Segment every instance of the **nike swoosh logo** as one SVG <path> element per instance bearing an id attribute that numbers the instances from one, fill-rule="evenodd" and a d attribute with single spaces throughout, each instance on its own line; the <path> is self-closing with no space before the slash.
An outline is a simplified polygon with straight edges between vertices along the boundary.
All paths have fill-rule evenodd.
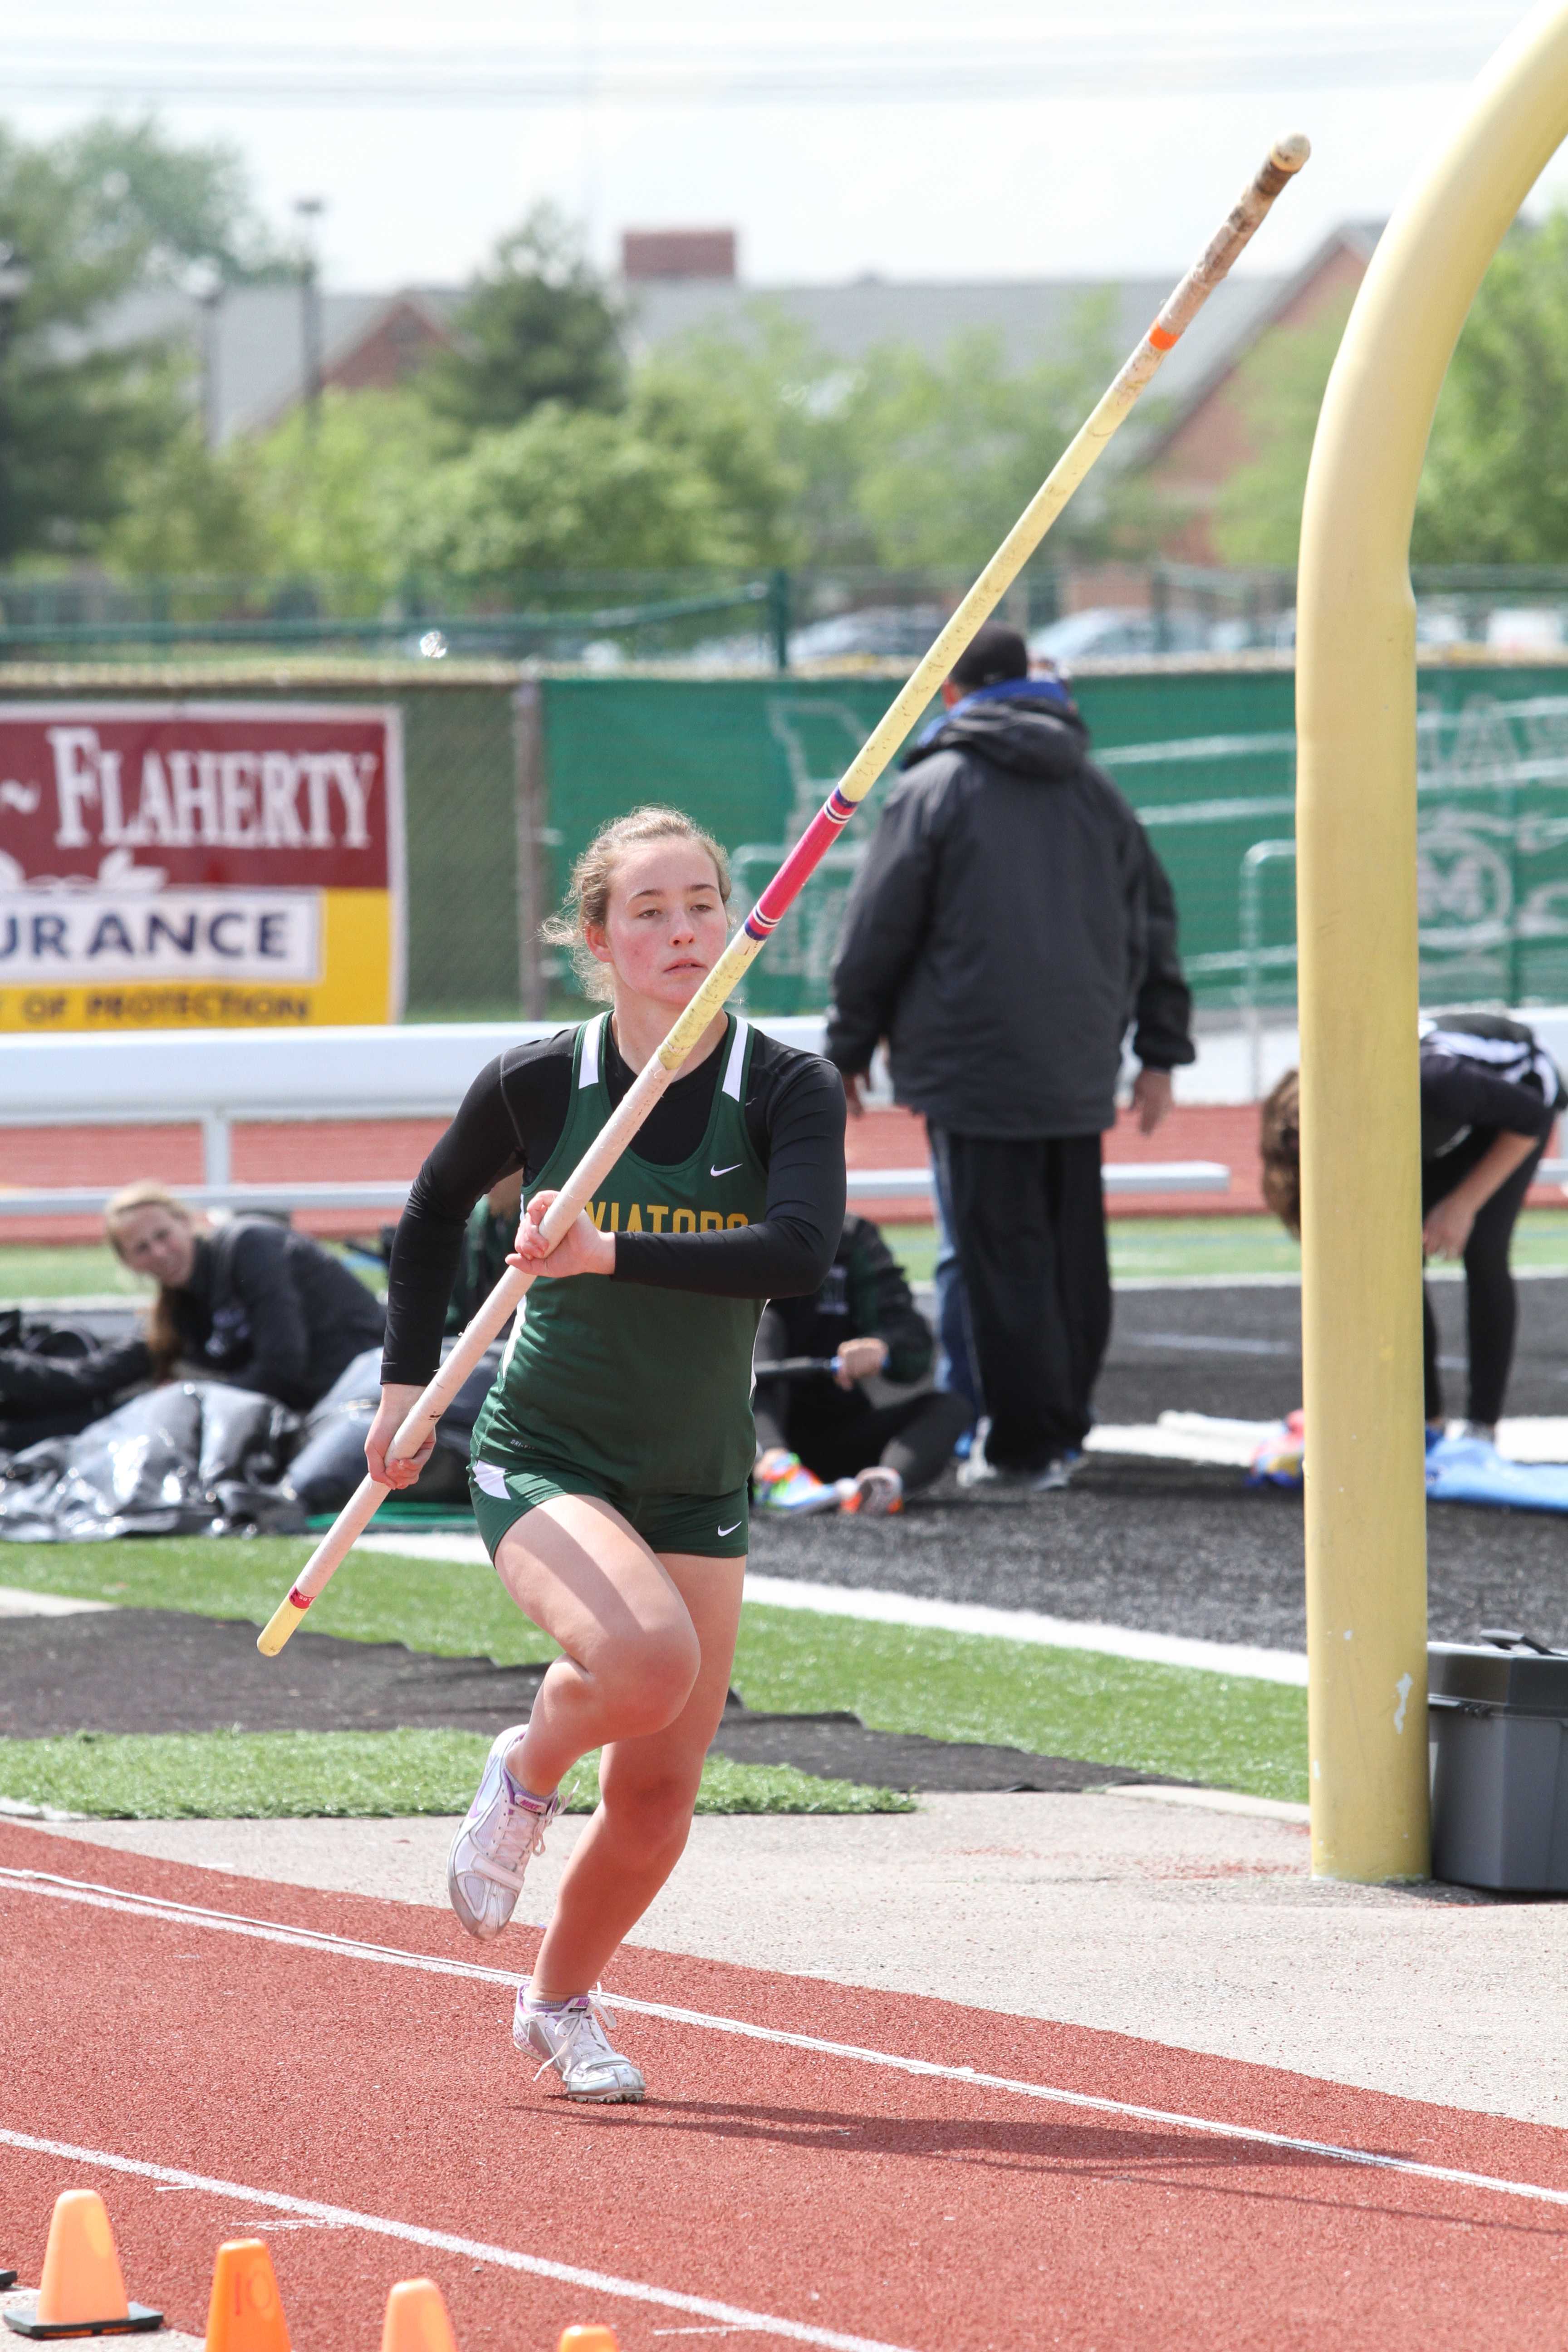
<path id="1" fill-rule="evenodd" d="M 737 1172 L 742 1163 L 733 1163 L 724 1168 L 719 1168 L 710 1165 L 710 1177 L 718 1178 L 731 1172 Z"/>
<path id="2" fill-rule="evenodd" d="M 724 1538 L 736 1531 L 743 1522 L 736 1521 L 731 1528 L 720 1528 L 717 1532 L 720 1538 Z"/>

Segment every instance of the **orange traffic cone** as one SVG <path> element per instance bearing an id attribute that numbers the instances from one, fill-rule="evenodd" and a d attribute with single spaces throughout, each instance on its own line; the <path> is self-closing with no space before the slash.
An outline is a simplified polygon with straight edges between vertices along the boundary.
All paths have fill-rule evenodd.
<path id="1" fill-rule="evenodd" d="M 447 2308 L 438 2287 L 428 2278 L 397 2283 L 390 2290 L 384 2323 L 382 2352 L 458 2352 Z"/>
<path id="2" fill-rule="evenodd" d="M 221 2244 L 216 2256 L 206 2323 L 205 2352 L 290 2352 L 289 2339 L 269 2254 L 263 2241 L 254 2239 Z"/>
<path id="3" fill-rule="evenodd" d="M 82 2336 L 152 2331 L 163 2326 L 163 2314 L 128 2301 L 107 2212 L 98 2192 L 82 2189 L 61 2193 L 52 2213 L 40 2289 L 32 2305 L 5 2313 L 7 2326 L 25 2336 L 47 2339 Z"/>
<path id="4" fill-rule="evenodd" d="M 614 2330 L 604 2325 L 585 2324 L 568 2327 L 560 2337 L 558 2352 L 619 2352 L 618 2341 Z"/>

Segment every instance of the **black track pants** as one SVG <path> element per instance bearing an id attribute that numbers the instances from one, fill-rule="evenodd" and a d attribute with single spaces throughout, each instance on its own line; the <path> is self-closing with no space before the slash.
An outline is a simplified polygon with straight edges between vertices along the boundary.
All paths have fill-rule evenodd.
<path id="1" fill-rule="evenodd" d="M 930 1139 L 952 1212 L 976 1367 L 991 1426 L 986 1454 L 998 1468 L 1034 1470 L 1081 1444 L 1091 1423 L 1091 1397 L 1110 1333 L 1111 1298 L 1099 1135 L 1021 1141 L 977 1138 L 933 1129 Z"/>
<path id="2" fill-rule="evenodd" d="M 1544 1141 L 1478 1212 L 1463 1257 L 1467 1291 L 1469 1421 L 1492 1427 L 1502 1414 L 1514 1349 L 1517 1322 L 1516 1291 L 1509 1263 L 1513 1228 L 1545 1149 Z M 1422 1215 L 1454 1190 L 1490 1149 L 1499 1130 L 1476 1129 L 1451 1151 L 1422 1163 Z M 1436 1328 L 1430 1300 L 1424 1290 L 1426 1418 L 1432 1423 L 1442 1418 L 1444 1409 Z"/>
<path id="3" fill-rule="evenodd" d="M 967 1400 L 951 1391 L 929 1391 L 875 1406 L 858 1387 L 845 1392 L 826 1378 L 803 1381 L 782 1379 L 758 1381 L 752 1400 L 759 1450 L 780 1447 L 795 1451 L 817 1477 L 831 1482 L 879 1463 L 898 1471 L 907 1494 L 916 1493 L 937 1478 L 951 1460 L 956 1442 L 972 1426 L 974 1417 Z M 772 1339 L 764 1315 L 761 1337 Z"/>
<path id="4" fill-rule="evenodd" d="M 825 1482 L 849 1475 L 878 1463 L 898 1471 L 906 1494 L 916 1493 L 938 1477 L 950 1461 L 958 1438 L 972 1425 L 973 1416 L 965 1400 L 949 1391 L 931 1391 L 888 1404 L 868 1407 L 866 1412 L 837 1425 L 826 1421 L 812 1423 L 792 1433 L 791 1441 L 805 1465 Z"/>

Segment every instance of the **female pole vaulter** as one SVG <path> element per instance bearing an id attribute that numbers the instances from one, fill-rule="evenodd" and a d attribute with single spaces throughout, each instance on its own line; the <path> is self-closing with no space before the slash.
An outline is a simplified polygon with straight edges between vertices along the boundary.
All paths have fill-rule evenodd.
<path id="1" fill-rule="evenodd" d="M 755 1444 L 750 1402 L 753 1338 L 766 1297 L 814 1293 L 832 1264 L 845 1210 L 844 1099 L 837 1073 L 820 1058 L 779 1045 L 729 1012 L 718 1014 L 591 1204 L 551 1252 L 538 1232 L 547 1204 L 724 950 L 730 879 L 722 849 L 678 812 L 644 807 L 604 827 L 575 864 L 567 911 L 548 934 L 572 948 L 608 1013 L 504 1053 L 479 1076 L 415 1183 L 392 1253 L 382 1402 L 364 1447 L 372 1477 L 394 1487 L 410 1484 L 429 1451 L 388 1463 L 385 1447 L 437 1362 L 443 1319 L 468 1211 L 507 1172 L 523 1172 L 525 1213 L 511 1263 L 543 1276 L 530 1293 L 474 1433 L 470 1474 L 477 1522 L 505 1588 L 527 1615 L 561 1645 L 525 1723 L 500 1732 L 450 1854 L 447 1886 L 458 1917 L 480 1938 L 505 1928 L 573 1763 L 601 1746 L 600 1804 L 569 1861 L 531 1978 L 519 1991 L 513 2039 L 555 2066 L 570 2097 L 603 2102 L 641 2100 L 645 2077 L 611 2042 L 594 1990 L 608 1960 L 668 1877 L 686 1843 L 705 1754 L 726 1702 L 748 1545 L 748 1485 Z"/>

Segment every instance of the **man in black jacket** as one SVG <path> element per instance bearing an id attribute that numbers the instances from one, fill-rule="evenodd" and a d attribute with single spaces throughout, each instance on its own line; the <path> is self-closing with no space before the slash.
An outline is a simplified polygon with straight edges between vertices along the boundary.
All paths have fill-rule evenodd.
<path id="1" fill-rule="evenodd" d="M 1153 1132 L 1171 1105 L 1171 1069 L 1194 1058 L 1171 886 L 1137 817 L 1109 778 L 1090 762 L 1084 721 L 1059 679 L 1029 677 L 1026 648 L 1017 631 L 992 623 L 979 632 L 942 690 L 948 712 L 905 757 L 906 775 L 888 799 L 850 898 L 833 977 L 826 1052 L 844 1074 L 852 1108 L 878 1042 L 888 1040 L 897 1099 L 925 1116 L 948 1229 L 957 1245 L 973 1353 L 989 1425 L 964 1468 L 965 1482 L 1059 1486 L 1091 1423 L 1090 1398 L 1110 1333 L 1110 1291 L 1100 1171 L 1102 1132 L 1113 1126 L 1124 1034 L 1135 1022 L 1133 1099 L 1143 1133 Z"/>

